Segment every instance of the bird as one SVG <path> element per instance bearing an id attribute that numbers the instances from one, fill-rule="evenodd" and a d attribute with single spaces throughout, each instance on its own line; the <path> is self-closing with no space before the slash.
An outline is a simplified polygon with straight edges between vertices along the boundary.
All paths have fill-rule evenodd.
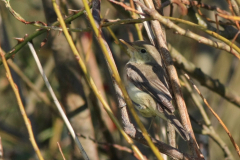
<path id="1" fill-rule="evenodd" d="M 130 56 L 130 60 L 128 62 L 125 67 L 125 75 L 126 89 L 135 107 L 140 113 L 143 117 L 155 117 L 157 116 L 167 121 L 170 121 L 174 128 L 185 141 L 189 141 L 189 134 L 184 128 L 180 122 L 174 114 L 175 109 L 172 103 L 172 96 L 169 90 L 169 86 L 167 80 L 166 74 L 163 68 L 163 64 L 160 53 L 158 51 L 155 46 L 147 42 L 143 41 L 127 42 L 121 39 L 120 40 L 125 46 L 127 51 Z"/>

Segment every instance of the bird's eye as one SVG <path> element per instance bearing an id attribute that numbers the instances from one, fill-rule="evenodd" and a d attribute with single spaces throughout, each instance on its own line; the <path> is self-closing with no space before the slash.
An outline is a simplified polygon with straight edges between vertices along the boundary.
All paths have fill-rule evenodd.
<path id="1" fill-rule="evenodd" d="M 146 53 L 146 50 L 145 49 L 141 49 L 141 53 Z"/>

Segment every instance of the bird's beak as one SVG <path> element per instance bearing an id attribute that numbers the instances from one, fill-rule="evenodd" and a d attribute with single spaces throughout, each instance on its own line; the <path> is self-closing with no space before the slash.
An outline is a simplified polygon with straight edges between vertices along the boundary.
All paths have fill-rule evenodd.
<path id="1" fill-rule="evenodd" d="M 121 43 L 123 43 L 125 47 L 128 51 L 130 54 L 131 55 L 130 51 L 131 52 L 133 52 L 137 50 L 134 48 L 132 43 L 131 42 L 127 42 L 121 39 L 119 39 Z"/>
<path id="2" fill-rule="evenodd" d="M 131 42 L 127 42 L 122 39 L 119 39 L 121 43 L 122 42 L 125 46 L 126 44 L 126 47 L 131 48 L 133 46 L 129 43 Z"/>

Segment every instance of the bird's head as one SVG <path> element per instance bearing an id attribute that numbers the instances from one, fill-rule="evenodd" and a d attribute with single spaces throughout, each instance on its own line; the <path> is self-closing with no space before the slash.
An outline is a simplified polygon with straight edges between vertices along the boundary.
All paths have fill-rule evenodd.
<path id="1" fill-rule="evenodd" d="M 145 64 L 150 63 L 156 63 L 157 60 L 161 61 L 161 58 L 159 53 L 157 49 L 151 44 L 144 41 L 127 42 L 121 39 L 119 40 L 126 46 L 127 50 L 130 55 L 131 58 L 130 61 L 137 63 Z"/>

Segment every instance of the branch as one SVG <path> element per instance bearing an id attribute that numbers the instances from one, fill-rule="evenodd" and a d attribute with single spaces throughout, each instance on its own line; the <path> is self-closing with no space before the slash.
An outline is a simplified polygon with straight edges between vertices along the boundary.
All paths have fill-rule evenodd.
<path id="1" fill-rule="evenodd" d="M 194 158 L 200 159 L 204 159 L 202 154 L 196 141 L 194 133 L 192 129 L 185 102 L 183 98 L 181 89 L 180 84 L 176 70 L 173 64 L 172 59 L 169 52 L 166 41 L 164 38 L 164 34 L 161 28 L 157 23 L 153 21 L 153 29 L 156 35 L 157 45 L 158 43 L 158 49 L 159 49 L 165 65 L 166 65 L 167 72 L 169 76 L 176 103 L 181 117 L 182 123 L 184 127 L 189 133 L 191 138 L 188 142 L 191 148 L 191 150 L 194 156 Z M 166 25 L 166 23 L 164 23 L 159 19 L 154 18 L 157 17 L 155 16 L 162 18 L 160 19 L 164 19 L 154 8 L 153 4 L 148 1 L 145 0 L 146 6 L 138 1 L 134 1 L 143 9 L 144 12 L 148 14 L 153 18 L 157 20 L 163 24 Z"/>
<path id="2" fill-rule="evenodd" d="M 57 98 L 46 76 L 44 72 L 41 64 L 39 59 L 33 46 L 29 41 L 28 44 L 28 45 L 30 49 L 36 63 L 42 77 L 45 83 L 48 90 L 49 90 L 50 94 L 51 95 L 56 106 L 64 122 L 68 129 L 71 134 L 72 137 L 79 149 L 83 156 L 85 160 L 87 160 L 89 159 L 85 151 L 77 137 L 70 123 Z"/>
<path id="3" fill-rule="evenodd" d="M 36 37 L 48 31 L 49 30 L 43 29 L 36 31 L 35 33 L 30 36 L 25 37 L 22 41 L 15 46 L 15 47 L 5 54 L 5 58 L 7 59 L 11 58 L 15 54 L 30 41 Z M 74 20 L 83 14 L 85 9 L 81 9 L 78 13 L 75 14 L 70 16 L 64 20 L 66 24 L 67 23 L 68 23 Z M 57 21 L 53 23 L 52 26 L 58 26 L 61 24 Z M 0 65 L 2 64 L 2 60 L 0 60 Z"/>
<path id="4" fill-rule="evenodd" d="M 187 74 L 184 74 L 185 76 L 189 81 L 192 85 L 195 90 L 196 90 L 203 100 L 203 101 L 212 113 L 217 119 L 228 135 L 234 147 L 237 152 L 237 153 L 240 158 L 240 151 L 238 146 L 232 136 L 230 132 L 227 127 L 221 119 L 217 114 L 211 107 L 207 101 L 203 96 L 197 87 L 190 78 Z"/>
<path id="5" fill-rule="evenodd" d="M 233 49 L 228 45 L 227 45 L 224 43 L 219 42 L 215 41 L 213 41 L 202 36 L 200 36 L 194 33 L 189 30 L 185 30 L 172 22 L 169 19 L 165 18 L 159 14 L 156 10 L 150 9 L 145 6 L 141 3 L 137 1 L 134 1 L 141 6 L 144 11 L 145 12 L 150 15 L 153 19 L 157 20 L 169 28 L 173 29 L 175 30 L 177 34 L 185 36 L 193 39 L 199 42 L 219 49 L 224 50 L 230 53 L 231 53 L 239 59 L 240 59 L 240 52 L 237 51 Z"/>
<path id="6" fill-rule="evenodd" d="M 2 51 L 2 48 L 0 48 L 0 55 L 2 59 L 4 66 L 6 70 L 6 76 L 14 92 L 17 99 L 17 100 L 19 107 L 21 113 L 23 118 L 28 131 L 29 137 L 30 142 L 31 142 L 34 149 L 37 155 L 40 160 L 44 160 L 40 151 L 35 140 L 34 135 L 32 129 L 31 123 L 27 116 L 26 112 L 21 99 L 18 89 L 17 85 L 14 82 L 9 68 L 7 64 L 6 60 Z"/>
<path id="7" fill-rule="evenodd" d="M 171 47 L 171 51 L 170 53 L 176 66 L 182 69 L 192 77 L 196 79 L 202 85 L 206 87 L 214 92 L 218 94 L 228 101 L 240 108 L 240 97 L 237 93 L 233 91 L 229 88 L 225 86 L 217 79 L 214 79 L 208 75 L 207 75 L 199 68 L 198 68 L 192 63 L 186 60 L 185 57 L 180 54 L 175 48 Z"/>
<path id="8" fill-rule="evenodd" d="M 198 95 L 197 95 L 195 91 L 194 93 L 189 83 L 184 75 L 181 75 L 181 77 L 184 83 L 184 87 L 186 88 L 190 95 L 193 101 L 199 110 L 202 116 L 205 123 L 206 124 L 202 124 L 197 121 L 193 118 L 190 118 L 195 122 L 202 128 L 201 133 L 201 134 L 208 135 L 216 142 L 223 151 L 226 159 L 234 160 L 232 159 L 234 159 L 232 154 L 229 148 L 219 135 L 215 130 L 212 125 L 210 120 L 202 104 L 199 99 L 200 99 Z"/>

